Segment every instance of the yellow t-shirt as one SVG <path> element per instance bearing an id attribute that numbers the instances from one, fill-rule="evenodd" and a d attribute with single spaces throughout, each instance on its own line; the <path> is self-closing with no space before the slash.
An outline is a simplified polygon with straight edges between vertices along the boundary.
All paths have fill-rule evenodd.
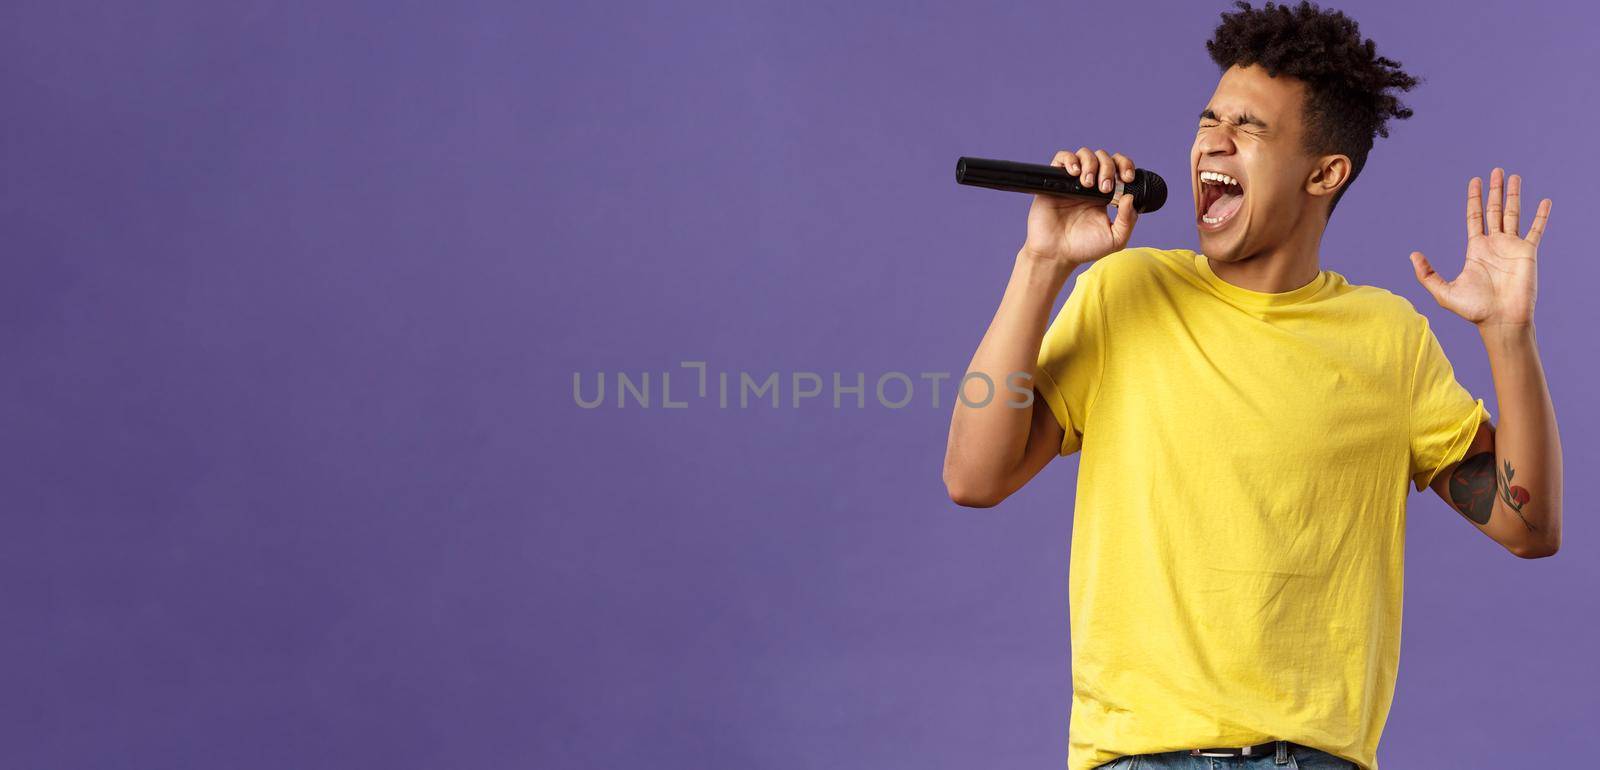
<path id="1" fill-rule="evenodd" d="M 1288 292 L 1264 293 L 1229 284 L 1212 272 L 1208 258 L 1192 251 L 1131 247 L 1083 267 L 1043 341 L 1035 384 L 1065 432 L 1061 454 L 1082 450 L 1071 541 L 1068 597 L 1073 691 L 1069 728 L 1068 770 L 1087 770 L 1124 755 L 1291 740 L 1347 758 L 1366 770 L 1377 770 L 1376 749 L 1390 707 L 1399 658 L 1407 484 L 1422 492 L 1441 467 L 1459 460 L 1488 412 L 1458 381 L 1428 321 L 1403 297 L 1323 269 L 1313 282 Z"/>

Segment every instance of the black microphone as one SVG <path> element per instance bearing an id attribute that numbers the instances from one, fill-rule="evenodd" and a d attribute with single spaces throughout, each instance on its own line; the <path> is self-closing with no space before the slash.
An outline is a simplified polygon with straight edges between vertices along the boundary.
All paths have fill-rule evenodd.
<path id="1" fill-rule="evenodd" d="M 956 181 L 960 184 L 1009 191 L 1093 200 L 1108 206 L 1125 194 L 1132 194 L 1135 210 L 1141 214 L 1157 210 L 1164 204 L 1167 196 L 1167 186 L 1160 176 L 1146 169 L 1134 169 L 1134 182 L 1124 184 L 1118 177 L 1112 192 L 1102 192 L 1096 187 L 1086 187 L 1073 175 L 1064 168 L 1056 166 L 963 156 L 959 158 L 956 168 Z"/>

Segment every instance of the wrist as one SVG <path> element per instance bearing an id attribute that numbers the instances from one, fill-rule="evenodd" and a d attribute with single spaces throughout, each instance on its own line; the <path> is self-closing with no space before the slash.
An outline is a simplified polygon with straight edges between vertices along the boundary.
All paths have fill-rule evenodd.
<path id="1" fill-rule="evenodd" d="M 1487 322 L 1475 325 L 1481 337 L 1486 344 L 1516 344 L 1533 342 L 1535 335 L 1534 324 L 1530 321 L 1523 323 L 1509 323 Z"/>
<path id="2" fill-rule="evenodd" d="M 1524 333 L 1532 334 L 1534 330 L 1534 325 L 1532 321 L 1512 323 L 1485 321 L 1473 325 L 1481 334 L 1520 334 Z"/>
<path id="3" fill-rule="evenodd" d="M 1027 277 L 1053 281 L 1064 284 L 1067 279 L 1081 265 L 1054 257 L 1040 255 L 1023 247 L 1016 255 L 1014 272 Z"/>

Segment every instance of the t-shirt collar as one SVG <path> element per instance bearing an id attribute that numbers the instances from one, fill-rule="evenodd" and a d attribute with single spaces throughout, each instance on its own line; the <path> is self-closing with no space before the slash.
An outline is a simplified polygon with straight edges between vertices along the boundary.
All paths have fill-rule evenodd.
<path id="1" fill-rule="evenodd" d="M 1300 287 L 1284 292 L 1260 292 L 1231 284 L 1214 273 L 1205 254 L 1194 252 L 1195 266 L 1200 276 L 1220 293 L 1243 304 L 1260 307 L 1288 305 L 1304 301 L 1319 292 L 1329 282 L 1329 271 L 1322 269 L 1314 280 Z"/>

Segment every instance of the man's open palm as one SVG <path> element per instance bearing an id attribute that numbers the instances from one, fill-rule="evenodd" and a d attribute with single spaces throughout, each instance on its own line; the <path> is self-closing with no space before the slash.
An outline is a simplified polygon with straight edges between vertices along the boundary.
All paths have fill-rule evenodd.
<path id="1" fill-rule="evenodd" d="M 1487 217 L 1482 208 L 1480 178 L 1474 177 L 1469 181 L 1466 219 L 1468 236 L 1465 260 L 1461 273 L 1453 281 L 1446 281 L 1432 266 L 1422 252 L 1411 252 L 1411 259 L 1417 278 L 1440 305 L 1475 324 L 1528 324 L 1532 322 L 1536 293 L 1536 251 L 1548 219 L 1552 201 L 1547 198 L 1541 201 L 1526 237 L 1519 235 L 1521 180 L 1518 175 L 1510 175 L 1502 207 L 1502 169 L 1496 166 L 1491 174 Z"/>

